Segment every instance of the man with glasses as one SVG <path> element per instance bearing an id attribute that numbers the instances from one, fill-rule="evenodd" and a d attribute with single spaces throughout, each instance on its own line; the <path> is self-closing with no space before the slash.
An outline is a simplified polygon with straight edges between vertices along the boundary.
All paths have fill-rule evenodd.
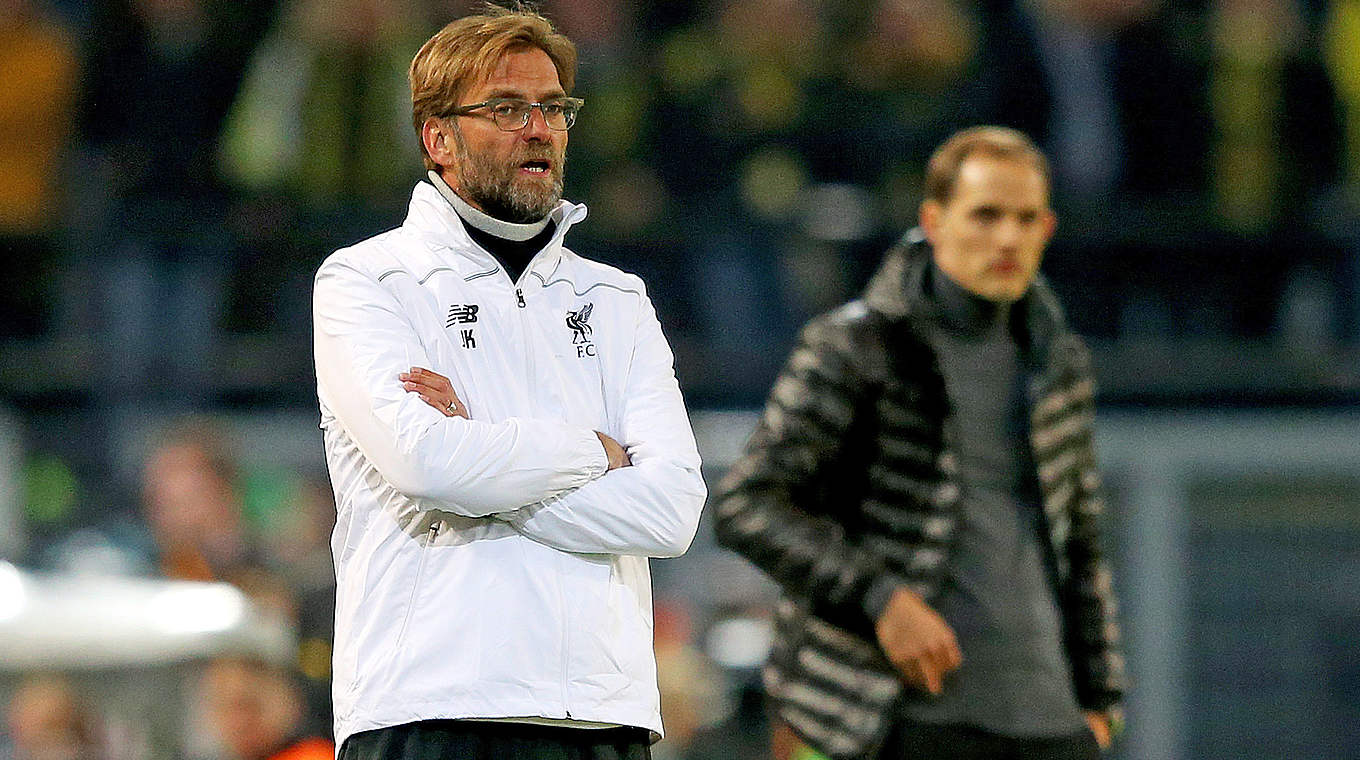
<path id="1" fill-rule="evenodd" d="M 789 731 L 831 757 L 897 760 L 1094 760 L 1109 741 L 1122 693 L 1123 674 L 1110 573 L 1102 556 L 1100 479 L 1092 447 L 1094 409 L 1090 359 L 1037 270 L 1057 221 L 1050 207 L 1048 161 L 1026 136 L 1009 128 L 976 127 L 951 136 L 928 161 L 919 227 L 888 253 L 862 298 L 808 323 L 777 382 L 744 457 L 732 467 L 713 500 L 718 541 L 745 555 L 779 582 L 786 596 L 776 612 L 776 641 L 765 678 L 788 747 Z"/>
<path id="2" fill-rule="evenodd" d="M 417 185 L 403 226 L 332 254 L 317 273 L 314 295 L 315 349 L 322 430 L 338 509 L 333 545 L 337 575 L 334 681 L 335 732 L 340 758 L 645 758 L 662 729 L 653 652 L 648 558 L 683 554 L 694 536 L 705 494 L 698 455 L 673 370 L 673 359 L 641 280 L 565 249 L 562 238 L 586 208 L 561 200 L 567 135 L 584 103 L 574 97 L 575 47 L 535 12 L 494 9 L 450 23 L 421 48 L 410 67 L 413 115 L 430 181 Z"/>

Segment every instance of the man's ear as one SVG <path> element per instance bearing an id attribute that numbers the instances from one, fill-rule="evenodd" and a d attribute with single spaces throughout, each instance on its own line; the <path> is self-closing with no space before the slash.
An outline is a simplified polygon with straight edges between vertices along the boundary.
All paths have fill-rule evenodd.
<path id="1" fill-rule="evenodd" d="M 919 223 L 928 241 L 934 244 L 943 209 L 938 201 L 928 199 L 921 203 L 919 209 Z"/>
<path id="2" fill-rule="evenodd" d="M 421 128 L 421 139 L 426 152 L 434 162 L 442 167 L 450 165 L 455 162 L 454 138 L 447 124 L 438 119 L 432 117 L 426 119 Z"/>

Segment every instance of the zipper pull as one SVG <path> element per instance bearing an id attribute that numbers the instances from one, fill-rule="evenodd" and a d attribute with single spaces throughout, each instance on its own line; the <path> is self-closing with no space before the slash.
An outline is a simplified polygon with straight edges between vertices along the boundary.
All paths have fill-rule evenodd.
<path id="1" fill-rule="evenodd" d="M 426 543 L 432 543 L 437 536 L 441 527 L 441 520 L 435 520 L 430 526 L 428 542 Z"/>
<path id="2" fill-rule="evenodd" d="M 516 288 L 517 304 L 519 308 L 525 308 L 526 304 L 523 293 L 521 288 Z"/>

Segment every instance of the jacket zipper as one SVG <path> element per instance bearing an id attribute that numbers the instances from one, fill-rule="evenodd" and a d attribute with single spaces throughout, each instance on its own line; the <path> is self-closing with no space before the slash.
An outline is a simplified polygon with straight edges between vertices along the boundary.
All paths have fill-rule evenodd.
<path id="1" fill-rule="evenodd" d="M 520 310 L 519 315 L 519 322 L 522 333 L 521 337 L 528 345 L 532 345 L 534 340 L 532 328 L 533 320 L 528 317 L 526 309 L 527 303 L 523 289 L 518 283 L 513 283 L 518 306 Z M 536 351 L 530 350 L 527 354 L 527 362 L 525 367 L 531 406 L 530 415 L 537 416 L 540 405 L 534 391 L 538 387 L 537 380 Z"/>
<path id="2" fill-rule="evenodd" d="M 564 713 L 567 719 L 572 718 L 569 708 L 568 693 L 571 638 L 570 606 L 561 582 L 560 574 L 558 580 L 559 598 L 563 606 L 563 646 L 561 680 L 562 698 L 562 704 Z"/>
<path id="3" fill-rule="evenodd" d="M 561 700 L 564 715 L 568 718 L 572 718 L 568 705 L 568 693 L 571 638 L 571 625 L 566 612 L 569 608 L 569 603 L 559 577 L 558 582 L 559 599 L 563 610 L 563 642 L 561 676 Z M 537 387 L 535 380 L 537 369 L 534 360 L 534 352 L 530 351 L 529 356 L 529 387 L 532 389 Z M 516 285 L 515 290 L 516 299 L 518 308 L 525 309 L 527 305 L 522 288 Z M 525 330 L 527 335 L 528 325 L 524 324 L 523 314 L 521 317 L 521 327 Z M 533 406 L 537 408 L 537 402 L 535 398 Z"/>
<path id="4" fill-rule="evenodd" d="M 427 540 L 421 551 L 421 555 L 408 606 L 394 649 L 399 649 L 404 642 L 405 637 L 416 603 L 416 598 L 419 591 L 424 569 L 429 551 L 441 527 L 441 520 L 435 520 L 431 525 L 427 535 Z"/>

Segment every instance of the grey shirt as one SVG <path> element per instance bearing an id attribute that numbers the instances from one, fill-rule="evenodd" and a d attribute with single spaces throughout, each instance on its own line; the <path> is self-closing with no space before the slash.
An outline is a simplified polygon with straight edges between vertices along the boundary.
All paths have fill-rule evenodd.
<path id="1" fill-rule="evenodd" d="M 963 665 L 946 677 L 943 694 L 937 698 L 921 693 L 906 700 L 904 710 L 909 719 L 936 724 L 966 724 L 1008 736 L 1065 736 L 1081 731 L 1086 724 L 1075 699 L 1069 665 L 1063 648 L 1061 617 L 1056 603 L 1040 495 L 1029 437 L 1027 378 L 1024 354 L 1011 329 L 1009 307 L 974 296 L 932 266 L 925 295 L 935 308 L 927 338 L 938 355 L 952 412 L 946 434 L 958 456 L 963 497 L 956 538 L 935 607 L 954 630 L 963 656 Z"/>

